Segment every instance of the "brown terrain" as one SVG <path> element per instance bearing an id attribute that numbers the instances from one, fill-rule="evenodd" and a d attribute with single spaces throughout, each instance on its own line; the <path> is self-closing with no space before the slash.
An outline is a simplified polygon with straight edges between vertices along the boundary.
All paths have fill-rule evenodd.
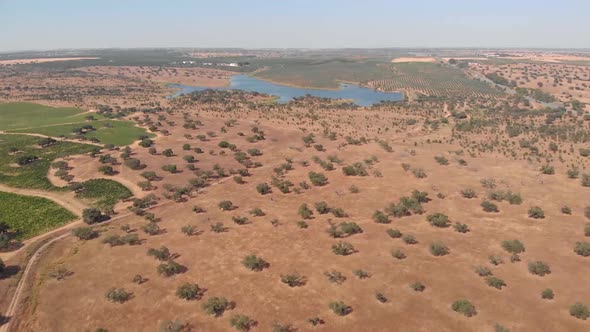
<path id="1" fill-rule="evenodd" d="M 484 74 L 497 73 L 510 81 L 515 82 L 517 87 L 521 87 L 533 89 L 540 89 L 555 96 L 559 101 L 566 102 L 570 102 L 576 100 L 586 103 L 590 103 L 590 67 L 575 65 L 556 63 L 516 63 L 518 64 L 495 65 L 490 65 L 484 64 L 476 68 Z"/>
<path id="2" fill-rule="evenodd" d="M 231 73 L 225 71 L 207 68 L 195 68 L 135 67 L 111 67 L 107 66 L 91 67 L 83 67 L 72 69 L 33 69 L 21 66 L 6 66 L 0 68 L 0 101 L 25 101 L 38 102 L 55 106 L 66 106 L 93 107 L 97 105 L 119 105 L 123 107 L 130 105 L 149 107 L 167 103 L 166 97 L 174 92 L 174 89 L 165 86 L 165 83 L 173 83 L 216 87 L 228 85 Z"/>
<path id="3" fill-rule="evenodd" d="M 11 328 L 17 331 L 79 331 L 103 328 L 113 331 L 153 331 L 167 320 L 178 321 L 192 331 L 227 331 L 233 315 L 248 315 L 252 331 L 494 331 L 496 323 L 516 331 L 588 331 L 590 322 L 570 316 L 569 307 L 578 301 L 590 306 L 589 258 L 573 252 L 576 242 L 589 242 L 584 232 L 590 185 L 585 183 L 590 161 L 581 151 L 589 147 L 590 117 L 567 112 L 556 118 L 550 113 L 523 110 L 517 117 L 512 111 L 513 99 L 472 99 L 389 104 L 366 108 L 349 108 L 317 98 L 306 98 L 283 105 L 269 103 L 266 97 L 237 92 L 208 92 L 167 101 L 158 83 L 165 82 L 222 85 L 225 73 L 146 68 L 85 67 L 82 87 L 113 82 L 114 86 L 133 84 L 145 90 L 111 100 L 110 105 L 141 107 L 156 99 L 165 110 L 156 113 L 140 112 L 127 117 L 156 134 L 151 148 L 133 144 L 131 158 L 139 159 L 145 168 L 130 170 L 117 150 L 102 149 L 123 162 L 112 166 L 118 174 L 110 177 L 128 186 L 137 197 L 157 196 L 153 207 L 138 207 L 140 201 L 120 203 L 117 216 L 111 223 L 97 226 L 99 238 L 83 240 L 67 235 L 47 248 L 35 266 Z M 67 157 L 75 182 L 103 176 L 98 159 L 83 155 Z M 162 262 L 147 254 L 149 248 L 169 248 L 170 259 L 184 267 L 176 274 L 167 277 L 157 271 Z M 209 315 L 201 308 L 211 297 L 224 297 L 232 303 L 220 317 Z M 412 192 L 427 192 L 427 199 L 421 198 L 423 211 L 397 213 L 402 197 L 421 197 Z M 203 291 L 200 297 L 189 301 L 177 297 L 177 288 L 185 283 L 197 283 Z M 103 242 L 113 235 L 138 234 L 140 244 L 112 246 Z M 451 310 L 452 302 L 467 298 L 478 312 L 470 318 Z M 104 294 L 112 288 L 122 288 L 131 295 L 122 304 L 109 301 Z M 256 255 L 268 263 L 257 272 L 241 263 L 247 255 Z M 506 79 L 525 80 L 511 66 L 489 67 L 486 71 L 505 71 Z M 493 280 L 477 274 L 476 269 L 483 266 L 506 284 L 498 288 L 489 285 Z M 502 242 L 519 239 L 526 249 L 514 255 L 503 248 Z M 551 270 L 543 276 L 530 272 L 529 263 L 543 261 Z M 582 71 L 573 73 L 558 64 L 561 83 L 574 76 L 587 80 Z M 435 228 L 427 219 L 438 212 L 448 216 L 449 223 Z M 292 288 L 280 280 L 287 274 L 298 274 L 304 281 Z M 333 234 L 346 223 L 354 223 L 362 229 L 353 234 Z M 349 255 L 337 255 L 333 247 L 342 241 L 354 247 Z M 158 230 L 150 235 L 144 228 L 152 223 L 140 215 L 153 212 Z M 342 317 L 331 310 L 331 302 L 343 301 L 349 308 Z M 60 266 L 72 272 L 60 281 L 49 275 Z M 323 184 L 312 184 L 311 172 L 322 173 L 328 180 Z M 532 67 L 528 68 L 532 86 L 544 76 L 540 73 Z M 441 242 L 449 252 L 436 256 L 430 247 Z M 339 271 L 346 279 L 334 283 L 325 274 Z M 78 81 L 70 77 L 56 79 L 57 85 L 65 87 Z M 498 212 L 485 212 L 481 202 L 496 203 Z M 556 293 L 554 299 L 542 299 L 541 292 L 549 287 Z M 266 182 L 273 190 L 262 195 L 256 187 Z M 159 177 L 148 181 L 141 173 L 152 171 Z M 233 208 L 224 212 L 219 204 L 231 200 Z M 308 320 L 318 316 L 324 323 L 313 327 Z M 304 203 L 313 211 L 311 217 L 300 212 Z M 509 203 L 505 197 L 508 192 L 522 198 Z M 420 281 L 426 289 L 416 292 L 411 286 Z M 97 102 L 97 97 L 82 98 L 81 104 Z M 397 230 L 406 237 L 389 236 L 389 229 Z M 166 165 L 177 165 L 176 173 L 163 170 Z M 329 205 L 325 212 L 315 206 L 322 201 Z M 530 210 L 536 206 L 544 212 L 542 218 Z M 192 236 L 181 230 L 187 226 L 195 227 Z M 552 82 L 557 74 L 543 68 Z M 290 330 L 278 330 L 277 324 L 292 326 Z M 580 171 L 575 177 L 566 175 L 573 169 Z M 385 219 L 376 217 L 376 211 L 384 212 Z M 262 216 L 251 212 L 256 208 L 263 210 Z M 382 294 L 387 300 L 378 302 L 377 294 Z M 351 168 L 362 174 L 350 176 Z M 139 274 L 144 282 L 133 282 Z M 28 76 L 21 83 L 32 84 Z M 552 130 L 543 129 L 548 122 Z"/>
<path id="4" fill-rule="evenodd" d="M 229 77 L 235 73 L 221 70 L 204 68 L 143 67 L 129 66 L 95 66 L 93 67 L 85 67 L 77 69 L 89 73 L 143 80 L 161 83 L 173 83 L 187 85 L 197 86 L 220 87 L 229 85 Z"/>

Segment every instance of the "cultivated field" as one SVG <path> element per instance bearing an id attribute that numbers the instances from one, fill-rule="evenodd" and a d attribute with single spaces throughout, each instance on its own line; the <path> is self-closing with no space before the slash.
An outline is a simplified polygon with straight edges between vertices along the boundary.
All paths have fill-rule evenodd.
<path id="1" fill-rule="evenodd" d="M 144 129 L 136 127 L 133 122 L 119 120 L 109 117 L 109 110 L 102 108 L 98 111 L 85 111 L 81 109 L 68 107 L 56 108 L 30 103 L 8 103 L 0 105 L 0 129 L 8 133 L 17 133 L 32 134 L 72 139 L 119 146 L 131 144 L 139 137 L 143 135 L 153 138 L 153 134 L 148 134 Z"/>
<path id="2" fill-rule="evenodd" d="M 259 78 L 282 84 L 303 87 L 334 89 L 339 88 L 339 81 L 360 83 L 380 78 L 384 78 L 382 65 L 384 61 L 366 60 L 334 59 L 326 60 L 301 59 L 292 60 L 285 60 L 273 62 L 269 61 L 262 63 L 266 66 L 255 72 L 255 76 Z"/>
<path id="3" fill-rule="evenodd" d="M 75 219 L 75 215 L 48 199 L 44 198 L 25 196 L 10 193 L 0 192 L 0 207 L 2 211 L 2 221 L 7 223 L 12 230 L 17 231 L 16 239 L 24 239 L 41 234 Z"/>
<path id="4" fill-rule="evenodd" d="M 388 68 L 391 78 L 371 81 L 366 84 L 370 87 L 384 91 L 405 91 L 418 93 L 433 97 L 485 97 L 489 98 L 500 97 L 503 93 L 492 88 L 489 84 L 479 81 L 467 78 L 460 70 L 426 62 L 418 62 L 414 63 L 404 61 L 404 63 L 399 62 Z"/>

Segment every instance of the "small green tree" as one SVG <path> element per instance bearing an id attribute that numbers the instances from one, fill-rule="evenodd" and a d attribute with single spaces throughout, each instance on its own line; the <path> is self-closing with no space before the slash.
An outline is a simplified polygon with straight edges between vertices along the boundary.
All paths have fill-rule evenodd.
<path id="1" fill-rule="evenodd" d="M 516 240 L 508 240 L 502 241 L 501 245 L 503 249 L 512 254 L 519 254 L 526 251 L 523 243 L 518 240 L 514 239 Z"/>
<path id="2" fill-rule="evenodd" d="M 533 274 L 541 276 L 545 276 L 546 274 L 550 274 L 551 272 L 549 265 L 541 261 L 536 261 L 532 262 L 529 262 L 528 267 L 529 272 Z"/>
<path id="3" fill-rule="evenodd" d="M 441 242 L 432 242 L 429 248 L 432 255 L 437 256 L 443 256 L 449 254 L 450 250 Z"/>
<path id="4" fill-rule="evenodd" d="M 324 272 L 324 274 L 327 278 L 329 282 L 334 283 L 339 285 L 343 283 L 346 279 L 346 278 L 342 273 L 338 271 L 332 270 L 333 271 L 328 271 Z"/>
<path id="5" fill-rule="evenodd" d="M 323 173 L 313 172 L 309 172 L 309 174 L 308 175 L 311 182 L 314 186 L 322 186 L 326 184 L 328 180 L 327 179 Z"/>
<path id="6" fill-rule="evenodd" d="M 487 267 L 483 266 L 480 266 L 476 267 L 475 271 L 479 276 L 484 277 L 491 276 L 492 274 L 491 270 Z"/>
<path id="7" fill-rule="evenodd" d="M 503 289 L 501 288 L 506 286 L 506 285 L 505 281 L 499 278 L 497 278 L 493 276 L 490 276 L 485 279 L 488 286 L 493 287 L 497 289 Z"/>
<path id="8" fill-rule="evenodd" d="M 257 192 L 262 195 L 263 195 L 267 194 L 271 192 L 271 187 L 266 183 L 261 183 L 256 186 L 256 188 Z"/>
<path id="9" fill-rule="evenodd" d="M 476 192 L 472 189 L 465 189 L 461 191 L 462 196 L 469 199 L 477 197 L 477 196 Z"/>
<path id="10" fill-rule="evenodd" d="M 141 225 L 141 229 L 147 234 L 152 236 L 160 233 L 160 227 L 154 222 L 150 222 L 146 224 L 142 226 Z"/>
<path id="11" fill-rule="evenodd" d="M 409 234 L 405 234 L 402 236 L 402 240 L 407 244 L 417 244 L 418 242 L 413 235 Z"/>
<path id="12" fill-rule="evenodd" d="M 161 261 L 166 261 L 170 259 L 171 258 L 171 254 L 168 248 L 164 246 L 162 246 L 158 249 L 152 248 L 148 249 L 147 254 L 149 256 L 151 256 Z"/>
<path id="13" fill-rule="evenodd" d="M 453 226 L 454 230 L 460 233 L 466 233 L 470 231 L 470 230 L 467 224 L 459 223 L 455 223 Z"/>
<path id="14" fill-rule="evenodd" d="M 398 238 L 402 237 L 402 232 L 396 229 L 389 229 L 386 231 L 388 235 L 392 238 Z"/>
<path id="15" fill-rule="evenodd" d="M 72 234 L 82 240 L 90 240 L 95 238 L 98 236 L 98 232 L 97 232 L 90 227 L 81 227 L 74 229 L 72 232 Z"/>
<path id="16" fill-rule="evenodd" d="M 197 230 L 195 226 L 193 225 L 184 225 L 186 226 L 182 226 L 181 231 L 182 233 L 188 235 L 186 236 L 191 236 L 197 234 Z"/>
<path id="17" fill-rule="evenodd" d="M 466 316 L 467 317 L 471 317 L 477 314 L 475 307 L 471 302 L 465 299 L 454 301 L 451 307 L 453 311 L 460 313 Z"/>
<path id="18" fill-rule="evenodd" d="M 224 200 L 220 202 L 219 201 L 218 207 L 223 211 L 228 211 L 233 209 L 234 208 L 233 203 L 229 200 Z"/>
<path id="19" fill-rule="evenodd" d="M 255 271 L 260 271 L 264 269 L 264 268 L 268 266 L 268 263 L 261 258 L 256 256 L 257 255 L 248 255 L 242 260 L 242 264 L 249 269 Z"/>
<path id="20" fill-rule="evenodd" d="M 198 284 L 189 283 L 185 283 L 183 284 L 177 288 L 176 295 L 180 298 L 188 301 L 197 299 L 197 300 L 201 298 L 204 292 L 203 291 L 198 285 Z"/>
<path id="21" fill-rule="evenodd" d="M 157 268 L 157 272 L 161 275 L 167 277 L 173 276 L 173 275 L 181 273 L 185 270 L 185 267 L 176 262 L 172 260 L 168 261 L 168 262 L 160 264 Z"/>
<path id="22" fill-rule="evenodd" d="M 347 242 L 340 241 L 332 246 L 332 250 L 336 255 L 340 255 L 345 256 L 353 254 L 355 251 L 353 245 Z"/>
<path id="23" fill-rule="evenodd" d="M 579 255 L 585 257 L 586 257 L 590 256 L 590 243 L 586 242 L 576 242 L 574 249 L 574 252 Z"/>
<path id="24" fill-rule="evenodd" d="M 93 208 L 87 208 L 83 210 L 83 219 L 85 223 L 89 224 L 93 224 L 98 223 L 105 220 L 108 217 L 103 215 L 99 209 Z"/>
<path id="25" fill-rule="evenodd" d="M 210 226 L 211 231 L 215 232 L 216 233 L 222 233 L 227 231 L 227 229 L 222 222 L 218 222 L 211 225 Z"/>
<path id="26" fill-rule="evenodd" d="M 499 212 L 498 206 L 495 204 L 487 200 L 484 200 L 481 204 L 481 206 L 485 212 Z"/>
<path id="27" fill-rule="evenodd" d="M 329 307 L 336 315 L 340 316 L 344 316 L 351 312 L 351 308 L 341 301 L 336 301 L 338 302 L 330 302 Z"/>
<path id="28" fill-rule="evenodd" d="M 330 212 L 330 209 L 328 205 L 325 201 L 315 202 L 315 207 L 316 211 L 320 214 L 326 214 Z"/>
<path id="29" fill-rule="evenodd" d="M 554 293 L 552 289 L 546 288 L 548 289 L 543 290 L 541 294 L 542 299 L 549 299 L 549 300 L 554 298 Z"/>
<path id="30" fill-rule="evenodd" d="M 412 284 L 411 283 L 410 288 L 417 292 L 423 292 L 426 288 L 427 287 L 420 282 L 416 282 Z"/>
<path id="31" fill-rule="evenodd" d="M 545 218 L 545 216 L 543 211 L 540 207 L 536 206 L 532 207 L 531 207 L 528 212 L 528 216 L 531 218 L 537 219 L 541 219 Z"/>
<path id="32" fill-rule="evenodd" d="M 299 215 L 304 219 L 311 219 L 313 215 L 313 211 L 309 208 L 307 204 L 303 203 L 305 204 L 300 205 L 298 212 Z"/>
<path id="33" fill-rule="evenodd" d="M 248 331 L 252 325 L 254 321 L 248 317 L 249 316 L 238 314 L 234 314 L 230 319 L 230 325 L 239 331 Z"/>
<path id="34" fill-rule="evenodd" d="M 383 224 L 387 224 L 390 223 L 388 216 L 381 211 L 380 210 L 376 210 L 373 214 L 372 219 L 377 223 Z"/>
<path id="35" fill-rule="evenodd" d="M 281 275 L 281 282 L 285 283 L 286 284 L 290 287 L 304 286 L 305 282 L 305 277 L 304 277 L 297 273 L 291 273 L 293 274 L 289 274 Z"/>
<path id="36" fill-rule="evenodd" d="M 132 294 L 126 291 L 122 288 L 117 289 L 115 288 L 111 288 L 106 292 L 105 296 L 109 301 L 119 303 L 123 303 L 127 301 L 131 298 Z"/>
<path id="37" fill-rule="evenodd" d="M 392 256 L 397 259 L 399 260 L 407 258 L 403 251 L 399 250 L 394 250 L 396 251 L 392 251 Z"/>
<path id="38" fill-rule="evenodd" d="M 579 302 L 572 305 L 569 310 L 571 316 L 573 316 L 579 319 L 586 320 L 589 316 L 590 318 L 590 313 L 587 306 Z"/>
<path id="39" fill-rule="evenodd" d="M 264 216 L 265 214 L 262 209 L 258 208 L 254 208 L 248 212 L 250 213 L 250 214 L 257 217 L 258 216 Z"/>
<path id="40" fill-rule="evenodd" d="M 341 223 L 340 223 L 339 227 L 342 233 L 343 233 L 350 236 L 356 234 L 363 233 L 362 229 L 359 225 L 354 222 L 343 222 Z"/>
<path id="41" fill-rule="evenodd" d="M 226 298 L 222 297 L 212 297 L 207 300 L 202 306 L 206 313 L 217 317 L 221 316 L 228 309 L 230 304 L 228 300 Z"/>
<path id="42" fill-rule="evenodd" d="M 107 165 L 103 165 L 98 168 L 98 171 L 106 175 L 111 175 L 115 174 L 113 167 Z"/>
<path id="43" fill-rule="evenodd" d="M 436 213 L 427 216 L 427 221 L 433 226 L 441 228 L 448 227 L 449 225 L 449 219 L 447 215 L 440 213 Z"/>

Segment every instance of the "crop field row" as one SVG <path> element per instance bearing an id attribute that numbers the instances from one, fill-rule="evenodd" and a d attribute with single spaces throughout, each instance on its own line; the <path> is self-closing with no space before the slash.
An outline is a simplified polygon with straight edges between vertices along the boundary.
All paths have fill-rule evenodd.
<path id="1" fill-rule="evenodd" d="M 75 215 L 52 201 L 45 198 L 19 195 L 11 193 L 0 192 L 0 210 L 2 212 L 0 221 L 7 223 L 12 231 L 16 231 L 16 239 L 22 240 L 30 238 L 48 231 L 76 219 Z"/>
<path id="2" fill-rule="evenodd" d="M 106 179 L 93 179 L 82 183 L 84 190 L 77 194 L 77 197 L 88 200 L 90 204 L 100 209 L 108 209 L 113 208 L 114 205 L 121 200 L 127 199 L 133 195 L 129 189 L 118 182 Z"/>
<path id="3" fill-rule="evenodd" d="M 91 145 L 68 142 L 59 142 L 53 145 L 41 148 L 38 144 L 39 138 L 34 136 L 0 134 L 0 182 L 13 187 L 37 189 L 55 189 L 46 176 L 52 161 L 57 158 L 89 152 L 97 147 Z M 37 157 L 36 160 L 25 165 L 19 165 L 17 161 L 21 156 L 30 156 Z"/>
<path id="4" fill-rule="evenodd" d="M 463 73 L 456 69 L 428 63 L 399 63 L 391 66 L 392 78 L 371 81 L 368 84 L 370 87 L 385 91 L 391 91 L 410 90 L 417 91 L 430 96 L 438 96 L 481 97 L 498 97 L 504 94 L 486 83 L 470 79 L 464 76 Z"/>
<path id="5" fill-rule="evenodd" d="M 262 79 L 266 79 L 275 82 L 290 85 L 318 88 L 339 88 L 339 81 L 354 82 L 363 82 L 373 80 L 386 78 L 381 62 L 369 60 L 363 61 L 333 59 L 324 61 L 298 60 L 282 60 L 286 63 L 274 63 L 269 66 L 268 69 L 257 72 L 255 76 Z"/>

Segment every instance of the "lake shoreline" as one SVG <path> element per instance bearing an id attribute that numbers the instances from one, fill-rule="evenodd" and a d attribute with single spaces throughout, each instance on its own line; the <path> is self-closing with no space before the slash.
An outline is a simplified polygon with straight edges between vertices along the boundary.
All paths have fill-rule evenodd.
<path id="1" fill-rule="evenodd" d="M 397 102 L 406 100 L 403 92 L 385 92 L 362 86 L 356 83 L 339 81 L 340 87 L 339 89 L 306 88 L 264 80 L 250 75 L 240 74 L 231 77 L 229 86 L 221 87 L 193 86 L 178 84 L 168 84 L 168 87 L 176 91 L 167 98 L 173 98 L 180 95 L 198 91 L 202 91 L 210 89 L 215 90 L 240 90 L 261 93 L 276 96 L 278 96 L 277 101 L 281 103 L 285 103 L 293 99 L 309 95 L 315 96 L 321 98 L 325 98 L 345 100 L 351 100 L 356 104 L 360 106 L 370 106 L 385 101 L 392 101 Z"/>

